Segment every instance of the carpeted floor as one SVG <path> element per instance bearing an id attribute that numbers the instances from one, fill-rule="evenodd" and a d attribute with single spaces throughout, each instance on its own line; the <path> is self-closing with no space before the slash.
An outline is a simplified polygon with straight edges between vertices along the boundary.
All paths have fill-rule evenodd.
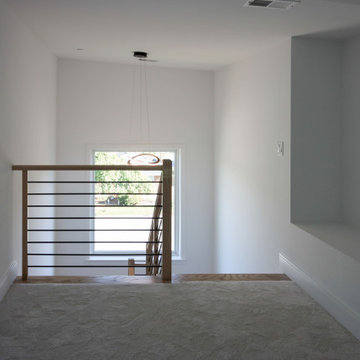
<path id="1" fill-rule="evenodd" d="M 15 284 L 0 305 L 0 360 L 31 359 L 37 360 L 134 359 L 221 359 L 285 360 L 298 359 L 325 360 L 338 359 L 351 360 L 360 359 L 360 343 L 309 297 L 292 282 L 194 282 L 174 284 L 124 285 L 93 285 L 89 284 L 63 285 L 48 284 L 44 285 Z"/>

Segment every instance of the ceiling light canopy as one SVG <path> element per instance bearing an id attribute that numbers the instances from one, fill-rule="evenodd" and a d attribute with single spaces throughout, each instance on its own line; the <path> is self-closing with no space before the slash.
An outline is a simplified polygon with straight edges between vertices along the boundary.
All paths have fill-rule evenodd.
<path id="1" fill-rule="evenodd" d="M 248 0 L 245 4 L 244 6 L 246 7 L 267 8 L 271 9 L 288 10 L 290 9 L 301 2 L 301 0 Z"/>

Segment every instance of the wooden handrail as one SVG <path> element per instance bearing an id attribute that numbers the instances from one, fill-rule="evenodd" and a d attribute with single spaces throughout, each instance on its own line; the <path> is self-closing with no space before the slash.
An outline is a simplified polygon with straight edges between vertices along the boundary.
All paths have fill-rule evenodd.
<path id="1" fill-rule="evenodd" d="M 160 170 L 164 170 L 164 164 L 162 165 L 13 165 L 11 170 L 17 170 L 21 171 L 25 170 L 32 171 L 85 171 L 108 170 L 120 170 L 124 171 L 129 170 L 152 171 Z"/>

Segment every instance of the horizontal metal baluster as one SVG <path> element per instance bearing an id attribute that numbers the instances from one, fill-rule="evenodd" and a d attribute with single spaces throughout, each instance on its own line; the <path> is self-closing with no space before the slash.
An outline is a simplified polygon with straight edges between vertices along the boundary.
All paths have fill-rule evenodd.
<path id="1" fill-rule="evenodd" d="M 55 219 L 59 219 L 78 220 L 76 219 L 83 220 L 97 219 L 101 220 L 105 219 L 112 220 L 112 219 L 117 220 L 132 220 L 141 219 L 145 220 L 147 219 L 151 220 L 154 218 L 150 217 L 112 217 L 110 216 L 106 217 L 98 216 L 94 216 L 92 217 L 29 217 L 26 219 L 31 220 L 39 220 L 43 219 L 44 220 Z M 159 218 L 155 218 L 158 219 L 162 219 L 160 216 Z"/>
<path id="2" fill-rule="evenodd" d="M 92 232 L 103 231 L 101 232 L 107 231 L 126 232 L 142 232 L 147 231 L 145 232 L 152 231 L 162 231 L 162 229 L 28 229 L 29 232 Z"/>
<path id="3" fill-rule="evenodd" d="M 147 254 L 145 253 L 91 253 L 93 254 L 87 253 L 80 253 L 76 254 L 72 253 L 28 253 L 28 256 L 146 256 Z M 150 255 L 160 255 L 158 254 L 148 254 Z"/>
<path id="4" fill-rule="evenodd" d="M 53 195 L 72 195 L 76 196 L 89 195 L 148 195 L 146 196 L 153 195 L 159 195 L 156 193 L 111 193 L 101 193 L 97 192 L 83 193 L 74 193 L 70 192 L 62 193 L 58 193 L 52 192 L 54 193 L 28 193 L 28 195 L 35 196 L 40 195 L 44 195 L 48 196 Z M 162 194 L 158 194 L 161 196 L 162 196 Z"/>
<path id="5" fill-rule="evenodd" d="M 79 181 L 76 180 L 72 181 L 28 181 L 29 184 L 147 184 L 153 184 L 151 183 L 158 184 L 163 182 L 161 181 Z"/>
<path id="6" fill-rule="evenodd" d="M 31 208 L 98 208 L 102 207 L 115 208 L 126 208 L 126 207 L 130 208 L 134 208 L 136 207 L 141 208 L 145 208 L 162 207 L 162 205 L 79 205 L 73 204 L 69 205 L 65 204 L 66 205 L 29 205 L 26 207 Z"/>
<path id="7" fill-rule="evenodd" d="M 128 265 L 29 265 L 26 267 L 31 268 L 128 268 Z M 143 264 L 145 265 L 136 264 L 131 266 L 133 267 L 137 267 L 144 268 L 150 265 Z M 151 267 L 158 267 L 156 268 L 163 267 L 160 265 L 151 265 Z"/>
<path id="8" fill-rule="evenodd" d="M 80 241 L 28 241 L 28 244 L 60 244 L 58 243 L 65 244 L 113 244 L 118 244 L 122 243 L 127 244 L 135 244 L 148 243 L 148 241 L 84 241 L 78 240 Z M 154 242 L 152 243 L 156 243 L 158 242 Z"/>

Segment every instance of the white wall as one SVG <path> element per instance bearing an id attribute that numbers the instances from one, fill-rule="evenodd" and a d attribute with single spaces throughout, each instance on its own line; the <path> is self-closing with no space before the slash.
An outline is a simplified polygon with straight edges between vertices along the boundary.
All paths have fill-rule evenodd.
<path id="1" fill-rule="evenodd" d="M 179 145 L 183 146 L 182 157 L 182 210 L 181 214 L 182 226 L 181 230 L 183 255 L 186 261 L 174 263 L 174 273 L 194 272 L 211 272 L 213 268 L 213 234 L 212 230 L 213 220 L 213 186 L 212 182 L 213 168 L 213 72 L 185 70 L 156 67 L 149 67 L 148 72 L 150 127 L 150 137 L 148 137 L 145 124 L 139 126 L 139 113 L 135 111 L 133 117 L 135 123 L 131 126 L 131 113 L 133 86 L 133 66 L 117 64 L 60 59 L 58 73 L 57 163 L 62 164 L 84 164 L 89 162 L 89 146 L 134 145 L 138 144 L 153 145 Z M 139 108 L 137 96 L 135 98 L 135 110 Z"/>
<path id="2" fill-rule="evenodd" d="M 40 164 L 53 163 L 55 159 L 56 69 L 56 59 L 29 29 L 22 24 L 3 1 L 0 1 L 0 127 L 0 230 L 0 278 L 5 273 L 12 262 L 16 259 L 20 265 L 21 221 L 21 191 L 20 174 L 14 175 L 11 169 L 11 164 Z"/>
<path id="3" fill-rule="evenodd" d="M 360 36 L 345 42 L 343 53 L 343 107 L 344 111 L 343 116 L 343 172 L 344 176 L 342 185 L 344 218 L 345 222 L 360 228 L 360 164 L 359 160 L 360 156 L 360 120 L 360 104 L 359 100 L 360 88 L 360 73 L 359 69 L 360 57 Z"/>
<path id="4" fill-rule="evenodd" d="M 215 121 L 215 188 L 216 200 L 215 204 L 217 272 L 262 273 L 278 272 L 278 255 L 284 226 L 289 223 L 289 173 L 290 159 L 289 155 L 290 127 L 290 41 L 277 46 L 268 51 L 217 72 L 216 77 L 215 98 L 216 102 Z M 276 153 L 276 143 L 279 139 L 285 141 L 285 157 L 278 157 Z"/>

